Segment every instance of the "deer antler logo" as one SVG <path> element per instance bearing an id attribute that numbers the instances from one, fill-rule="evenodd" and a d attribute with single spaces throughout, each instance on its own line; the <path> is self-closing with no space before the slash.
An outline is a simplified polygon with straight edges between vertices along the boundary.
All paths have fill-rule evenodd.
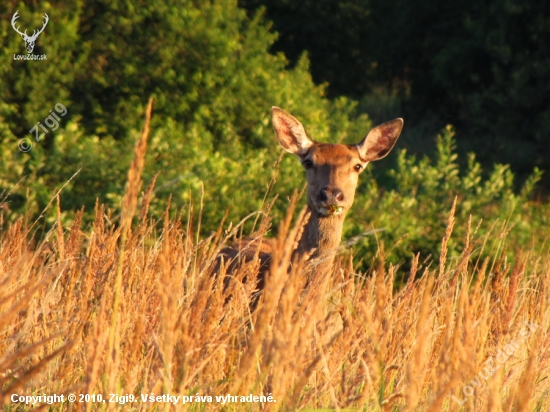
<path id="1" fill-rule="evenodd" d="M 28 36 L 26 29 L 24 33 L 20 31 L 18 25 L 16 28 L 16 20 L 19 18 L 18 11 L 12 16 L 12 26 L 17 33 L 19 33 L 26 44 L 27 53 L 32 53 L 34 48 L 37 37 L 43 32 L 49 20 L 49 17 L 45 12 L 44 16 L 45 20 L 41 29 L 39 30 L 34 30 L 32 36 Z"/>

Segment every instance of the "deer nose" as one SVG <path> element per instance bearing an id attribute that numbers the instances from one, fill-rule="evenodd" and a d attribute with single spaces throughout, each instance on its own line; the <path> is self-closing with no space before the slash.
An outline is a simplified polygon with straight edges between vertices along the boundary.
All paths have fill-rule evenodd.
<path id="1" fill-rule="evenodd" d="M 320 190 L 319 197 L 321 201 L 330 204 L 338 204 L 344 201 L 344 195 L 342 191 L 338 188 L 333 186 L 326 186 Z"/>

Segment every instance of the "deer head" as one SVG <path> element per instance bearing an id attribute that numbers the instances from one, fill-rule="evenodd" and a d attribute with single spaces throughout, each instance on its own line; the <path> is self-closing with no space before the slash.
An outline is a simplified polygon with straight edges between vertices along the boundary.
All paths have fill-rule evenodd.
<path id="1" fill-rule="evenodd" d="M 306 132 L 304 127 L 296 118 L 277 107 L 272 107 L 272 121 L 279 144 L 287 151 L 297 156 L 306 172 L 308 186 L 307 193 L 307 203 L 312 214 L 317 219 L 338 216 L 344 216 L 353 203 L 359 175 L 365 168 L 369 162 L 384 158 L 393 148 L 400 134 L 404 124 L 403 119 L 399 118 L 380 125 L 371 130 L 360 143 L 353 145 L 318 143 L 311 139 Z"/>
<path id="2" fill-rule="evenodd" d="M 42 33 L 46 26 L 49 20 L 48 14 L 44 14 L 44 18 L 45 20 L 41 29 L 39 30 L 34 30 L 32 36 L 28 36 L 26 31 L 26 29 L 24 33 L 20 31 L 18 26 L 15 25 L 17 19 L 19 18 L 18 11 L 12 16 L 12 26 L 16 32 L 20 34 L 22 38 L 26 43 L 26 47 L 28 54 L 32 53 L 35 45 L 36 40 L 40 33 Z"/>

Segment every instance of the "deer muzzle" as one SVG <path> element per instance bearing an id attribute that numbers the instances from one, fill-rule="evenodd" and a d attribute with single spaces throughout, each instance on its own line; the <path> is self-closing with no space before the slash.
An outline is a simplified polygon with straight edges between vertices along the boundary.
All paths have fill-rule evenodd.
<path id="1" fill-rule="evenodd" d="M 320 213 L 326 216 L 333 215 L 337 215 L 341 214 L 344 210 L 344 206 L 345 198 L 344 194 L 342 190 L 335 186 L 326 186 L 320 190 L 317 198 L 318 208 L 317 208 Z"/>

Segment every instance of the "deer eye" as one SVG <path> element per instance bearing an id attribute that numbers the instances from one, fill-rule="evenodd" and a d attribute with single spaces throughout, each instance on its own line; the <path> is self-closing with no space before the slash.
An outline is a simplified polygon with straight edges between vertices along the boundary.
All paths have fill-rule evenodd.
<path id="1" fill-rule="evenodd" d="M 364 167 L 360 164 L 357 164 L 354 166 L 354 170 L 357 172 L 361 172 L 363 168 Z"/>
<path id="2" fill-rule="evenodd" d="M 302 162 L 302 164 L 305 169 L 309 169 L 313 167 L 313 162 L 311 160 L 307 159 Z"/>

